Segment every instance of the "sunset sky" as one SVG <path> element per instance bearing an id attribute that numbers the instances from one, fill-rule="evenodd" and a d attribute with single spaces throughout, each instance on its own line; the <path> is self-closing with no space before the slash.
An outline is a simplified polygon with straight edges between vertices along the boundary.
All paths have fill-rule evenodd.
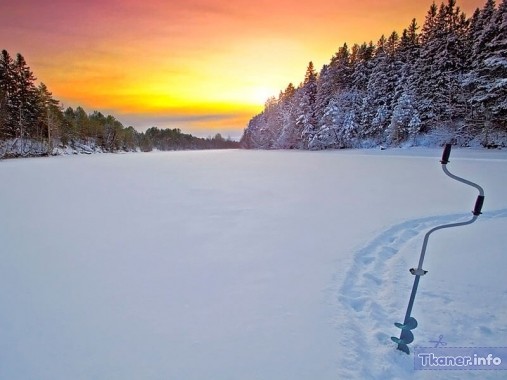
<path id="1" fill-rule="evenodd" d="M 303 79 L 306 66 L 311 59 L 319 70 L 345 41 L 349 44 L 377 41 L 381 34 L 390 34 L 394 29 L 400 33 L 414 17 L 422 25 L 432 0 L 366 0 L 362 1 L 328 0 L 305 1 L 289 0 L 86 0 L 0 0 L 0 49 L 5 49 L 13 56 L 19 52 L 24 56 L 39 82 L 44 82 L 65 107 L 81 105 L 88 112 L 96 110 L 113 115 L 126 126 L 132 125 L 141 131 L 151 126 L 177 128 L 194 135 L 205 136 L 219 132 L 226 136 L 239 137 L 251 117 L 262 110 L 265 100 L 270 96 L 275 96 L 291 82 L 297 85 Z M 458 0 L 458 4 L 469 17 L 477 7 L 482 8 L 486 0 Z"/>

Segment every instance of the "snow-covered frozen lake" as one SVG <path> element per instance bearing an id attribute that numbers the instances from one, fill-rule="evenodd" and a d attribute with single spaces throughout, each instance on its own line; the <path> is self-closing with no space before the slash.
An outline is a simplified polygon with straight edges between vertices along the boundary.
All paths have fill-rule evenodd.
<path id="1" fill-rule="evenodd" d="M 0 161 L 0 379 L 31 380 L 127 379 L 160 380 L 300 380 L 443 378 L 506 378 L 506 371 L 413 371 L 413 358 L 397 350 L 389 337 L 400 333 L 393 323 L 403 319 L 413 279 L 407 269 L 417 265 L 423 234 L 434 225 L 468 219 L 477 191 L 446 177 L 440 166 L 441 149 L 383 150 L 312 152 L 276 151 L 217 151 L 78 156 Z M 449 346 L 507 346 L 507 151 L 453 150 L 448 170 L 484 186 L 486 197 L 483 213 L 474 225 L 435 232 L 430 241 L 424 266 L 430 273 L 421 279 L 413 314 L 419 321 L 412 346 L 428 346 L 441 335 Z"/>

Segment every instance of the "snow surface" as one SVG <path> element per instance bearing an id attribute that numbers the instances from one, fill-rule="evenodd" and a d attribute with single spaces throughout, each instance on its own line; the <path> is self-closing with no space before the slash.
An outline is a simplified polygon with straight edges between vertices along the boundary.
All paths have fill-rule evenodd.
<path id="1" fill-rule="evenodd" d="M 413 279 L 407 269 L 417 265 L 423 234 L 437 224 L 467 219 L 475 201 L 476 191 L 445 176 L 440 167 L 441 149 L 415 149 L 308 152 L 280 151 L 205 151 L 59 157 L 0 161 L 0 379 L 184 379 L 294 380 L 299 379 L 422 379 L 505 378 L 505 371 L 413 371 L 413 358 L 397 350 L 389 338 L 400 333 L 393 323 L 403 319 Z M 419 323 L 412 346 L 428 346 L 441 335 L 448 346 L 507 346 L 507 233 L 507 151 L 453 150 L 449 170 L 484 186 L 486 198 L 482 216 L 470 226 L 436 232 L 430 239 L 424 268 L 430 271 L 421 281 L 413 312 Z"/>

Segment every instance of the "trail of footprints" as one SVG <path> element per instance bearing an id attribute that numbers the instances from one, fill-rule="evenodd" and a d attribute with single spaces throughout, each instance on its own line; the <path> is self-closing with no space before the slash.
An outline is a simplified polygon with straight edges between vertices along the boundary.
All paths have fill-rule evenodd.
<path id="1" fill-rule="evenodd" d="M 394 226 L 384 231 L 364 247 L 357 251 L 354 256 L 354 261 L 352 266 L 348 271 L 344 282 L 339 292 L 339 299 L 344 306 L 350 307 L 357 312 L 361 312 L 366 305 L 371 306 L 375 304 L 374 297 L 376 293 L 383 285 L 385 281 L 385 273 L 387 264 L 409 240 L 415 237 L 425 230 L 433 226 L 453 220 L 452 217 L 438 217 L 419 219 L 405 222 Z"/>
<path id="2" fill-rule="evenodd" d="M 378 235 L 365 246 L 354 253 L 353 263 L 347 271 L 345 278 L 338 292 L 338 299 L 343 315 L 339 322 L 341 331 L 347 331 L 346 338 L 348 334 L 351 340 L 347 342 L 349 352 L 352 347 L 354 352 L 352 357 L 363 358 L 370 356 L 364 351 L 378 345 L 392 346 L 389 339 L 390 326 L 394 322 L 393 318 L 398 312 L 400 320 L 403 316 L 404 311 L 392 304 L 399 275 L 409 269 L 405 263 L 416 267 L 420 251 L 411 252 L 411 257 L 402 258 L 397 256 L 400 250 L 409 243 L 410 239 L 422 239 L 423 233 L 438 225 L 469 219 L 469 215 L 459 214 L 430 217 L 411 220 L 392 226 Z M 490 219 L 507 217 L 507 209 L 503 209 L 485 213 L 478 221 Z M 365 377 L 373 374 L 364 372 Z"/>

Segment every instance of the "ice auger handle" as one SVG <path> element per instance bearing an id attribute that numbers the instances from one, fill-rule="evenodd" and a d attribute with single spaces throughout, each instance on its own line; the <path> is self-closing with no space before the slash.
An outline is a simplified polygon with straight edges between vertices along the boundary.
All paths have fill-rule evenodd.
<path id="1" fill-rule="evenodd" d="M 473 215 L 477 216 L 481 214 L 483 212 L 481 212 L 485 197 L 482 195 L 478 195 L 476 201 L 475 206 L 473 211 Z"/>
<path id="2" fill-rule="evenodd" d="M 451 154 L 451 149 L 452 145 L 450 144 L 446 144 L 442 155 L 441 164 L 446 164 L 449 162 L 450 152 Z"/>

